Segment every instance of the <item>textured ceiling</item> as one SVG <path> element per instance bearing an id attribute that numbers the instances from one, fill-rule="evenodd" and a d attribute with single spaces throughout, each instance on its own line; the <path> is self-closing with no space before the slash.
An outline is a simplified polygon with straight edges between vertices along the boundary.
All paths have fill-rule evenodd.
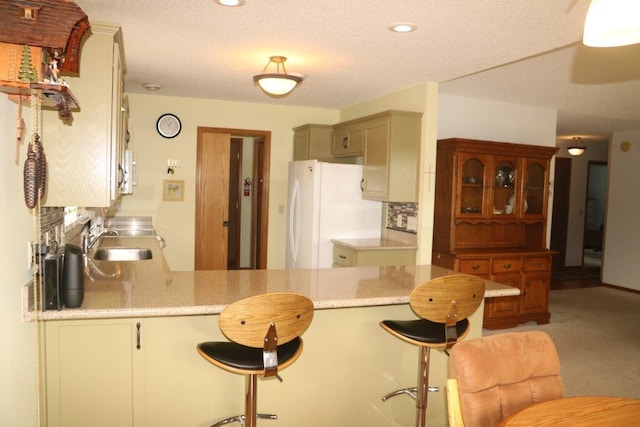
<path id="1" fill-rule="evenodd" d="M 211 0 L 76 0 L 92 22 L 108 22 L 122 25 L 127 67 L 125 91 L 143 93 L 142 83 L 159 83 L 162 95 L 332 108 L 342 108 L 425 82 L 439 82 L 441 93 L 487 98 L 559 109 L 559 134 L 606 134 L 615 130 L 640 129 L 640 47 L 605 49 L 585 48 L 580 42 L 589 0 L 321 0 L 249 0 L 240 8 L 221 7 Z M 287 56 L 287 72 L 307 75 L 304 83 L 285 99 L 271 99 L 253 86 L 252 76 L 261 72 L 271 55 Z M 388 30 L 389 24 L 408 21 L 417 25 L 419 30 L 408 34 L 396 34 Z"/>

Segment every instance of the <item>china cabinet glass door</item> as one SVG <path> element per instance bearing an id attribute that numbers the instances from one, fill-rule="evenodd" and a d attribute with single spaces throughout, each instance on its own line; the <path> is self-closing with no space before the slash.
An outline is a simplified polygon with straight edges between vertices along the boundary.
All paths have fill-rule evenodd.
<path id="1" fill-rule="evenodd" d="M 492 170 L 493 173 L 491 215 L 494 217 L 504 217 L 508 216 L 512 217 L 518 214 L 520 194 L 517 190 L 519 187 L 519 174 L 520 164 L 517 158 L 511 158 L 495 157 Z"/>
<path id="2" fill-rule="evenodd" d="M 459 196 L 456 201 L 456 215 L 459 217 L 483 217 L 487 216 L 488 206 L 488 195 L 486 189 L 490 184 L 488 178 L 488 165 L 490 161 L 490 156 L 472 153 L 461 153 L 458 162 L 459 168 L 459 172 L 456 177 Z"/>
<path id="3" fill-rule="evenodd" d="M 526 166 L 526 173 L 524 185 L 525 208 L 523 211 L 524 215 L 531 216 L 539 216 L 545 214 L 547 195 L 546 191 L 547 185 L 546 175 L 547 167 L 546 162 L 541 160 L 527 159 Z"/>

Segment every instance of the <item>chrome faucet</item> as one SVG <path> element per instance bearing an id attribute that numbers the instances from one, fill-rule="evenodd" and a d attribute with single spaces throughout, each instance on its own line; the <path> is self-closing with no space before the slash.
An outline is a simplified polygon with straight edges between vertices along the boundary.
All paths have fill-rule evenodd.
<path id="1" fill-rule="evenodd" d="M 118 233 L 114 230 L 106 230 L 93 237 L 89 231 L 83 238 L 82 241 L 83 254 L 88 254 L 92 247 L 103 237 L 109 235 L 114 236 L 118 236 Z"/>

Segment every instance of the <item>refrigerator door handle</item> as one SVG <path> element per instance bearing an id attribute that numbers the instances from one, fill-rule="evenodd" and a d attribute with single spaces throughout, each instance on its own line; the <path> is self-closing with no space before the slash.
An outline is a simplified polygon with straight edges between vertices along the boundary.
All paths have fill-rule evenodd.
<path id="1" fill-rule="evenodd" d="M 299 192 L 299 181 L 296 179 L 293 186 L 290 202 L 289 221 L 289 248 L 294 265 L 297 258 L 297 248 L 295 244 L 296 237 L 295 232 L 297 223 L 295 223 L 296 215 L 295 215 L 297 208 Z"/>

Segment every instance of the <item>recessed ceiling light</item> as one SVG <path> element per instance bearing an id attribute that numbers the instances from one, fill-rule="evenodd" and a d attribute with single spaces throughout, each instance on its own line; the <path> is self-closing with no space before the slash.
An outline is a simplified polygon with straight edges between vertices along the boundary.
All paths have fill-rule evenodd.
<path id="1" fill-rule="evenodd" d="M 401 33 L 406 33 L 414 31 L 417 29 L 417 25 L 410 23 L 406 23 L 402 22 L 404 23 L 395 23 L 388 27 L 390 31 Z"/>
<path id="2" fill-rule="evenodd" d="M 214 2 L 221 5 L 230 7 L 234 7 L 241 6 L 245 4 L 246 0 L 214 0 Z"/>
<path id="3" fill-rule="evenodd" d="M 145 83 L 141 86 L 147 90 L 152 91 L 156 91 L 162 88 L 161 87 L 161 86 L 157 84 L 151 83 Z"/>

